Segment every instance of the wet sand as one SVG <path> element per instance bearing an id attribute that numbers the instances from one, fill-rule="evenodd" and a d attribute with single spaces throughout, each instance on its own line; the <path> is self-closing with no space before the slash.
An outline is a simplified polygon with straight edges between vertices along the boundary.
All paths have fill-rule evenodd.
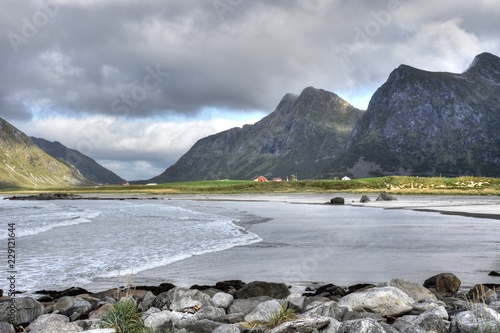
<path id="1" fill-rule="evenodd" d="M 500 197 L 397 196 L 398 201 L 359 203 L 360 194 L 330 194 L 197 195 L 166 196 L 167 203 L 197 210 L 235 217 L 245 215 L 238 223 L 247 230 L 260 236 L 264 240 L 259 243 L 193 257 L 165 266 L 142 272 L 134 273 L 134 283 L 144 285 L 157 285 L 164 282 L 169 282 L 183 286 L 210 284 L 223 280 L 238 279 L 248 282 L 255 280 L 284 282 L 299 288 L 313 284 L 333 283 L 343 287 L 357 283 L 380 283 L 398 277 L 421 283 L 426 279 L 438 273 L 449 272 L 456 274 L 462 281 L 462 286 L 472 286 L 477 283 L 500 283 L 500 278 L 487 276 L 489 272 L 500 268 Z M 103 280 L 86 287 L 96 290 L 117 286 L 117 281 Z M 323 205 L 335 196 L 345 197 L 346 206 Z M 370 194 L 370 199 L 375 200 L 377 194 Z"/>

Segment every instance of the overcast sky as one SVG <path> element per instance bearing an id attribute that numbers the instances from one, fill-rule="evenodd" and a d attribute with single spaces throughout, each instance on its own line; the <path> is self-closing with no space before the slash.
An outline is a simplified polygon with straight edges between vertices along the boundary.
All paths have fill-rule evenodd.
<path id="1" fill-rule="evenodd" d="M 365 109 L 372 94 L 401 63 L 431 71 L 464 72 L 476 54 L 487 51 L 500 56 L 500 2 L 496 0 L 459 1 L 453 0 L 426 1 L 422 0 L 159 0 L 3 0 L 0 15 L 0 116 L 29 135 L 56 141 L 87 154 L 125 179 L 147 179 L 159 174 L 172 164 L 200 138 L 246 123 L 253 123 L 272 111 L 287 92 L 298 94 L 307 86 L 325 89 L 336 93 L 358 108 Z"/>

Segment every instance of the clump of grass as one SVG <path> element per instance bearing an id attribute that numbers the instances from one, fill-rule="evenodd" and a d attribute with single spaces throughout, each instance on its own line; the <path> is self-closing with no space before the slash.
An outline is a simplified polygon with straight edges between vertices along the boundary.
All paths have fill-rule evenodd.
<path id="1" fill-rule="evenodd" d="M 295 320 L 297 317 L 295 310 L 292 308 L 286 308 L 282 307 L 279 312 L 276 313 L 270 317 L 266 324 L 267 327 L 272 328 L 276 327 L 286 322 Z"/>
<path id="2" fill-rule="evenodd" d="M 113 328 L 118 333 L 144 333 L 148 332 L 144 325 L 140 312 L 137 307 L 134 300 L 130 298 L 126 298 L 116 303 L 112 309 L 104 316 L 101 322 L 101 327 L 106 328 Z"/>
<path id="3" fill-rule="evenodd" d="M 486 301 L 486 293 L 484 285 L 482 284 L 476 287 L 472 294 L 472 297 L 464 296 L 468 304 L 467 308 L 474 313 L 477 320 L 477 326 L 470 332 L 477 333 L 500 333 L 500 324 L 488 322 L 491 315 L 484 309 L 488 308 Z M 496 290 L 494 288 L 493 292 L 496 294 Z"/>

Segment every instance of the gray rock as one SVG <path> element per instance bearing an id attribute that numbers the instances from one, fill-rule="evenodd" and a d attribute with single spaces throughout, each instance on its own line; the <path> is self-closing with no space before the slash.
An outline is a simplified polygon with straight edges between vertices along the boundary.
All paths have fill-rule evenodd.
<path id="1" fill-rule="evenodd" d="M 195 322 L 196 320 L 192 314 L 188 314 L 166 310 L 158 312 L 157 310 L 151 311 L 148 310 L 143 316 L 144 323 L 145 327 L 150 328 L 157 330 L 168 330 L 174 327 L 181 327 L 181 325 L 185 325 L 188 323 Z"/>
<path id="2" fill-rule="evenodd" d="M 384 191 L 377 197 L 376 201 L 391 201 L 398 200 L 393 196 L 391 195 Z"/>
<path id="3" fill-rule="evenodd" d="M 57 300 L 53 308 L 53 313 L 56 314 L 60 313 L 70 318 L 71 322 L 80 319 L 84 314 L 88 314 L 92 308 L 92 306 L 89 302 L 78 296 L 74 297 L 70 296 L 64 296 Z"/>
<path id="4" fill-rule="evenodd" d="M 378 313 L 367 312 L 347 311 L 343 317 L 341 321 L 345 321 L 361 319 L 366 319 L 364 318 L 372 319 L 378 322 L 383 322 L 386 320 Z"/>
<path id="5" fill-rule="evenodd" d="M 221 316 L 214 321 L 216 321 L 227 324 L 234 324 L 244 322 L 244 319 L 245 315 L 241 313 L 231 313 L 233 314 L 228 314 Z"/>
<path id="6" fill-rule="evenodd" d="M 23 297 L 21 298 L 16 298 L 7 300 L 0 302 L 0 322 L 8 322 L 14 325 L 29 323 L 33 321 L 45 312 L 44 305 L 33 298 L 29 297 Z"/>
<path id="7" fill-rule="evenodd" d="M 63 315 L 59 314 L 46 314 L 38 317 L 37 319 L 30 323 L 26 329 L 26 332 L 35 333 L 59 333 L 64 332 L 66 333 L 81 332 L 84 330 L 74 322 L 70 323 L 69 318 Z"/>
<path id="8" fill-rule="evenodd" d="M 361 203 L 366 203 L 371 201 L 369 197 L 367 195 L 363 195 L 360 200 Z"/>
<path id="9" fill-rule="evenodd" d="M 203 320 L 192 321 L 188 321 L 182 322 L 182 321 L 175 326 L 177 328 L 183 328 L 191 332 L 202 333 L 211 333 L 218 327 L 224 325 L 219 322 L 212 321 L 207 319 L 201 319 Z"/>
<path id="10" fill-rule="evenodd" d="M 308 333 L 316 331 L 324 328 L 328 326 L 331 322 L 331 318 L 318 316 L 314 316 L 310 317 L 306 317 L 284 323 L 270 330 L 269 333 Z"/>
<path id="11" fill-rule="evenodd" d="M 339 307 L 337 302 L 332 301 L 324 303 L 320 303 L 316 306 L 312 307 L 308 307 L 308 310 L 302 315 L 307 316 L 316 315 L 320 316 L 333 318 L 339 321 L 341 321 L 344 316 L 348 311 L 347 307 Z"/>
<path id="12" fill-rule="evenodd" d="M 386 333 L 386 330 L 383 325 L 372 319 L 367 318 L 361 319 L 353 320 L 342 322 L 338 331 L 340 333 L 354 333 L 352 332 L 361 333 Z"/>
<path id="13" fill-rule="evenodd" d="M 10 323 L 4 322 L 0 322 L 0 332 L 3 333 L 16 333 L 16 332 L 14 328 Z M 1 294 L 0 292 L 0 296 L 1 298 Z"/>
<path id="14" fill-rule="evenodd" d="M 477 307 L 472 310 L 460 312 L 451 317 L 450 333 L 461 333 L 486 332 L 500 330 L 500 314 L 497 312 L 485 306 L 478 304 Z"/>
<path id="15" fill-rule="evenodd" d="M 301 296 L 303 295 L 299 293 L 296 293 L 292 294 L 287 297 L 287 301 L 291 303 L 291 304 L 299 309 L 300 312 L 304 311 L 306 305 L 306 301 L 307 297 L 305 296 Z"/>
<path id="16" fill-rule="evenodd" d="M 345 199 L 341 197 L 335 197 L 331 199 L 329 203 L 331 205 L 344 205 L 345 203 Z"/>
<path id="17" fill-rule="evenodd" d="M 257 305 L 261 303 L 273 299 L 270 297 L 264 296 L 262 297 L 256 297 L 245 299 L 235 299 L 234 301 L 228 309 L 227 312 L 228 314 L 239 313 L 246 315 L 253 311 Z"/>
<path id="18" fill-rule="evenodd" d="M 116 330 L 111 328 L 103 328 L 99 329 L 94 329 L 82 331 L 85 333 L 116 333 Z"/>
<path id="19" fill-rule="evenodd" d="M 151 291 L 147 291 L 145 295 L 139 300 L 139 303 L 138 308 L 142 311 L 146 311 L 151 305 L 155 299 L 156 297 Z"/>
<path id="20" fill-rule="evenodd" d="M 227 314 L 226 313 L 225 310 L 219 307 L 213 306 L 204 306 L 206 307 L 202 307 L 199 311 L 195 313 L 195 317 L 197 320 L 206 319 L 217 321 L 217 317 L 218 318 Z"/>
<path id="21" fill-rule="evenodd" d="M 331 318 L 330 323 L 324 328 L 319 331 L 322 333 L 338 333 L 339 330 L 341 325 L 341 322 Z"/>
<path id="22" fill-rule="evenodd" d="M 212 296 L 212 303 L 216 306 L 227 310 L 234 300 L 234 297 L 230 294 L 223 292 L 219 292 Z"/>
<path id="23" fill-rule="evenodd" d="M 395 278 L 384 284 L 386 286 L 390 286 L 398 288 L 404 292 L 414 300 L 414 302 L 419 302 L 423 300 L 429 300 L 437 301 L 436 296 L 426 288 L 423 285 L 399 278 Z"/>
<path id="24" fill-rule="evenodd" d="M 441 273 L 430 278 L 425 281 L 423 285 L 427 288 L 435 288 L 437 292 L 447 295 L 452 295 L 456 293 L 461 285 L 461 281 L 458 277 L 451 273 Z"/>
<path id="25" fill-rule="evenodd" d="M 225 324 L 216 328 L 213 332 L 214 333 L 241 333 L 241 331 L 237 325 L 231 324 Z"/>
<path id="26" fill-rule="evenodd" d="M 251 323 L 254 322 L 265 322 L 269 320 L 273 316 L 277 314 L 281 311 L 282 307 L 280 303 L 276 300 L 270 300 L 265 302 L 258 304 L 253 311 L 245 316 L 245 322 Z"/>
<path id="27" fill-rule="evenodd" d="M 114 305 L 109 303 L 106 303 L 99 308 L 89 313 L 89 318 L 92 319 L 102 319 L 108 312 L 114 308 Z"/>
<path id="28" fill-rule="evenodd" d="M 255 281 L 249 283 L 245 285 L 236 292 L 235 297 L 237 299 L 245 299 L 253 297 L 266 296 L 276 299 L 282 299 L 287 297 L 290 293 L 288 287 L 283 283 L 278 283 L 259 281 Z"/>
<path id="29" fill-rule="evenodd" d="M 166 292 L 162 293 L 157 296 L 151 304 L 151 306 L 162 310 L 165 308 L 174 311 L 182 311 L 189 308 L 207 306 L 212 304 L 210 296 L 198 290 L 192 289 L 188 289 L 180 287 L 176 287 Z"/>
<path id="30" fill-rule="evenodd" d="M 413 308 L 414 301 L 405 293 L 399 289 L 394 287 L 377 287 L 362 291 L 353 293 L 343 297 L 338 304 L 340 306 L 346 306 L 351 311 L 362 311 L 375 312 L 380 314 L 383 316 L 398 316 L 408 312 Z"/>

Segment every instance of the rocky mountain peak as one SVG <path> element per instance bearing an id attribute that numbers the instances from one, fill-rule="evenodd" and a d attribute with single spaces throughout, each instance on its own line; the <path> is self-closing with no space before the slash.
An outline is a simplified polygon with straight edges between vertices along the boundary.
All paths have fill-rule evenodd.
<path id="1" fill-rule="evenodd" d="M 476 56 L 469 67 L 464 73 L 465 76 L 476 79 L 483 78 L 491 82 L 496 82 L 497 84 L 500 79 L 500 58 L 492 54 L 484 52 Z"/>

